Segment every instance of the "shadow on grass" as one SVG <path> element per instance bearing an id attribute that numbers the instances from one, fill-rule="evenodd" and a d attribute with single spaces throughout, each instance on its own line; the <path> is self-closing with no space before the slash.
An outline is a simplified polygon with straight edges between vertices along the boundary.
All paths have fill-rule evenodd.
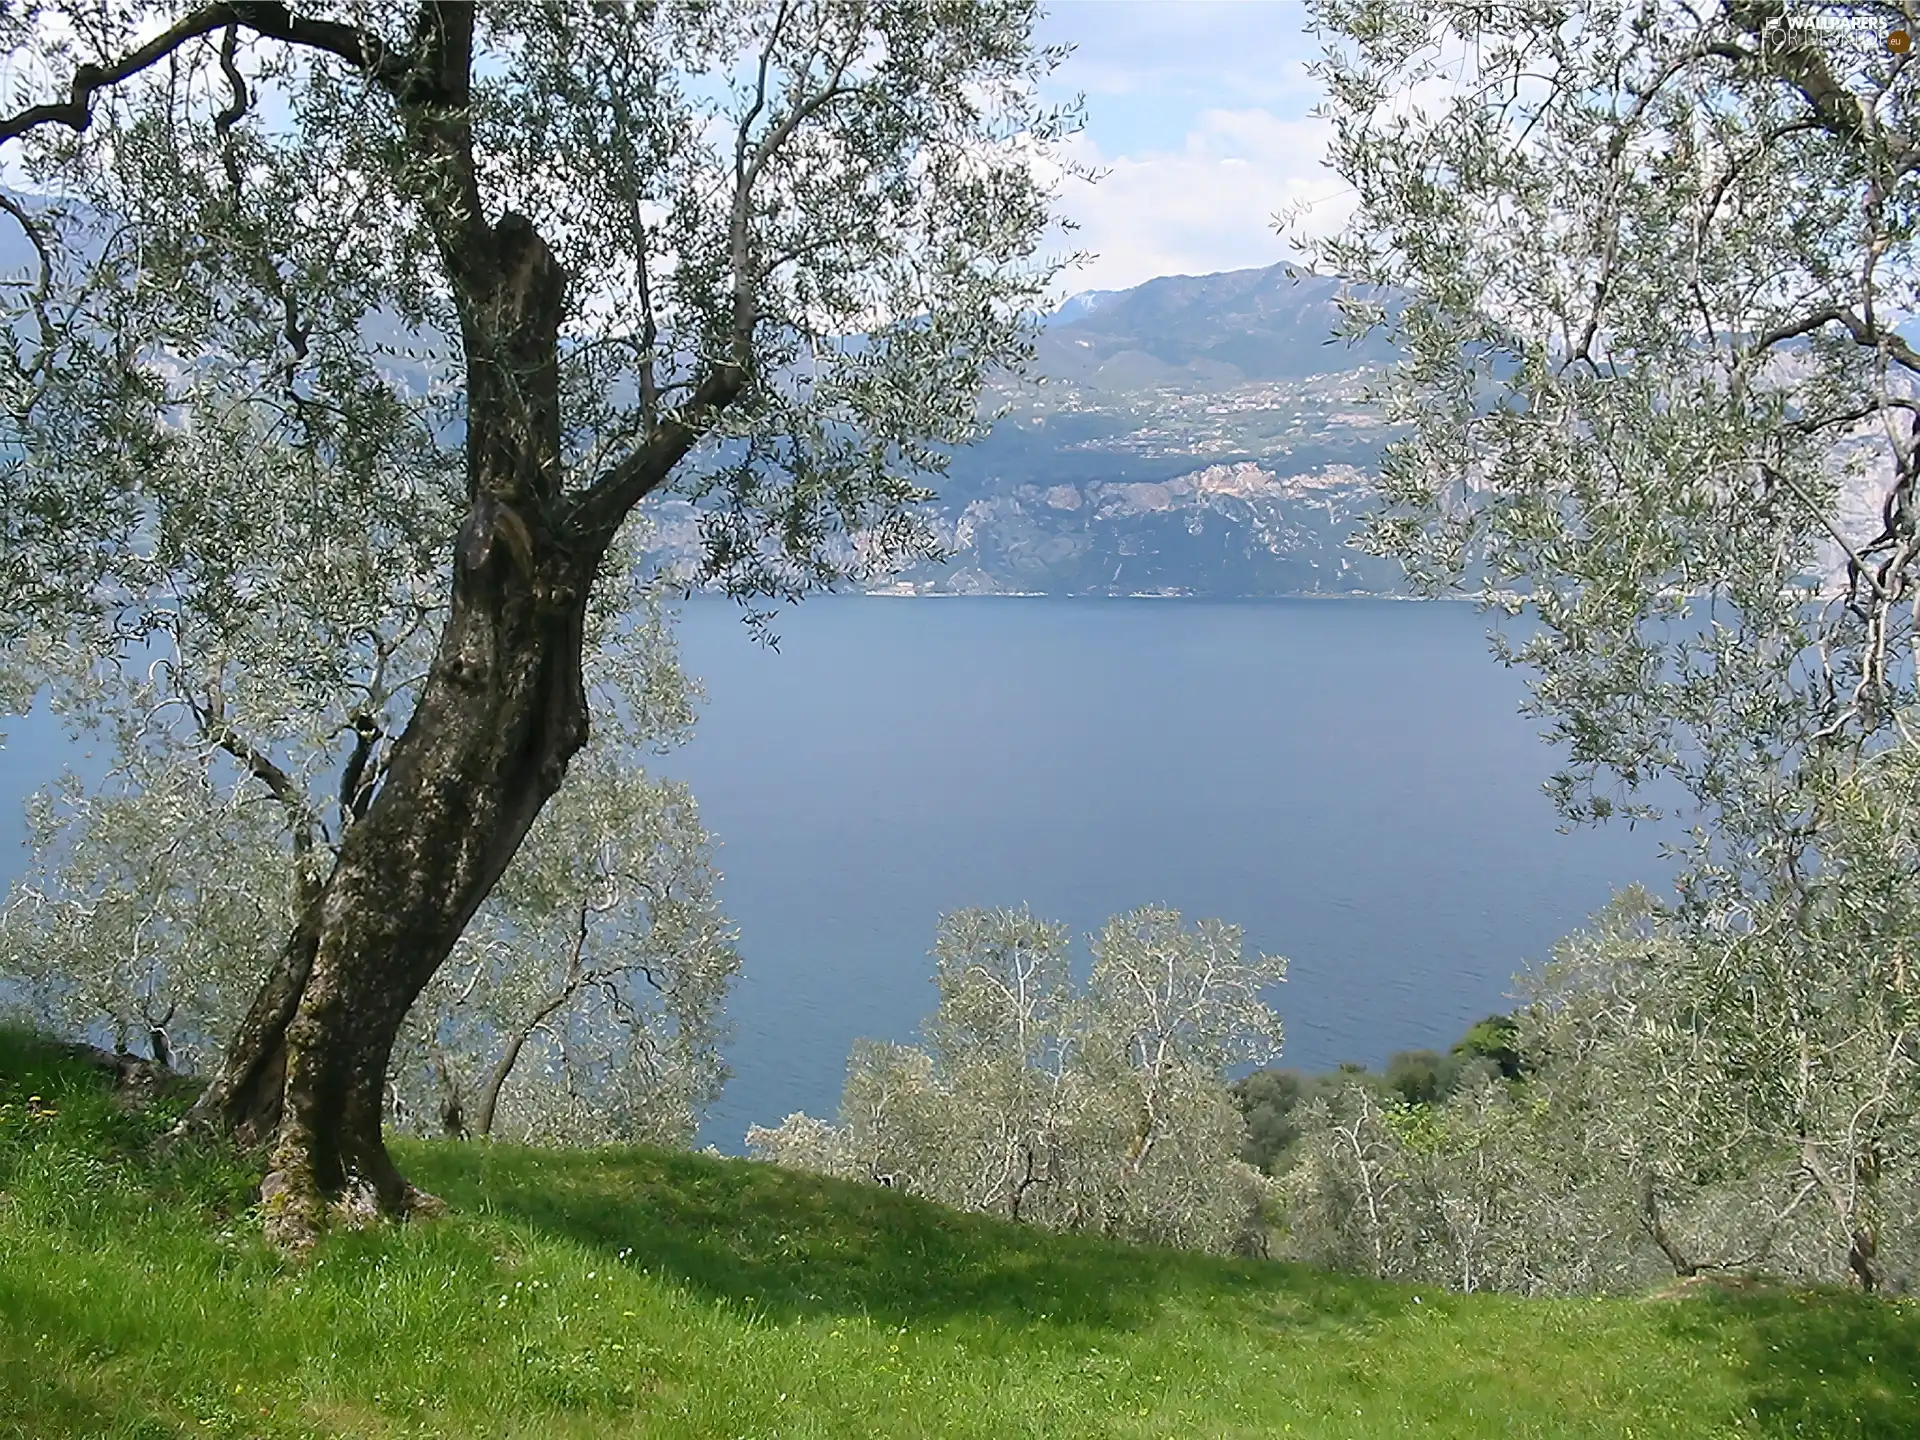
<path id="1" fill-rule="evenodd" d="M 1920 1306 L 1876 1299 L 1845 1291 L 1757 1287 L 1738 1291 L 1711 1289 L 1674 1303 L 1670 1326 L 1683 1339 L 1709 1342 L 1737 1357 L 1748 1389 L 1747 1403 L 1766 1435 L 1819 1436 L 1834 1440 L 1912 1440 L 1920 1435 Z"/>
<path id="2" fill-rule="evenodd" d="M 176 1419 L 153 1412 L 140 1397 L 115 1393 L 110 1387 L 87 1384 L 88 1362 L 76 1349 L 76 1338 L 90 1335 L 89 1319 L 80 1308 L 43 1288 L 14 1289 L 0 1276 L 0 1440 L 38 1440 L 58 1435 L 111 1437 L 115 1440 L 169 1440 L 187 1433 Z"/>
<path id="3" fill-rule="evenodd" d="M 406 1147 L 405 1162 L 419 1180 L 462 1212 L 484 1213 L 586 1246 L 671 1278 L 691 1291 L 776 1318 L 858 1312 L 886 1324 L 973 1317 L 1010 1325 L 1040 1323 L 1106 1330 L 1138 1328 L 1171 1304 L 1222 1312 L 1241 1323 L 1300 1330 L 1359 1327 L 1401 1312 L 1409 1297 L 1395 1288 L 1293 1266 L 1235 1261 L 1048 1232 L 955 1211 L 884 1189 L 733 1160 L 637 1149 L 566 1153 L 499 1146 L 424 1144 Z"/>

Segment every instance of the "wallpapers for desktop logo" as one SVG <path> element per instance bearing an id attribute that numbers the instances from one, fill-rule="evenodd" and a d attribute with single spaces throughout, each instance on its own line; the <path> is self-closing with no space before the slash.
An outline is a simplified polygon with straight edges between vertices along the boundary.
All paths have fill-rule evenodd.
<path id="1" fill-rule="evenodd" d="M 1764 47 L 1768 41 L 1804 44 L 1838 40 L 1858 46 L 1869 54 L 1880 51 L 1904 58 L 1913 48 L 1911 23 L 1890 22 L 1883 15 L 1861 14 L 1860 7 L 1836 6 L 1796 14 L 1788 13 L 1784 7 L 1767 16 L 1752 32 Z"/>

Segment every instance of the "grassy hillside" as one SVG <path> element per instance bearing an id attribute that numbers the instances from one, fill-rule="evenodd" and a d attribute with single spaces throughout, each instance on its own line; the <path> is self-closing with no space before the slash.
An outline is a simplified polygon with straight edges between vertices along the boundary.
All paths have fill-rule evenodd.
<path id="1" fill-rule="evenodd" d="M 472 1145 L 409 1145 L 403 1161 L 455 1209 L 445 1221 L 336 1234 L 301 1268 L 264 1249 L 247 1209 L 253 1178 L 233 1162 L 204 1154 L 142 1158 L 167 1109 L 119 1102 L 91 1071 L 0 1030 L 0 1437 L 75 1436 L 1006 1437 L 1879 1436 L 1920 1436 L 1920 1306 L 1829 1294 L 1695 1292 L 1683 1298 L 1542 1303 L 1375 1285 L 1279 1265 L 1237 1263 L 1034 1233 L 872 1189 L 825 1182 L 743 1162 L 639 1150 L 557 1153 Z"/>

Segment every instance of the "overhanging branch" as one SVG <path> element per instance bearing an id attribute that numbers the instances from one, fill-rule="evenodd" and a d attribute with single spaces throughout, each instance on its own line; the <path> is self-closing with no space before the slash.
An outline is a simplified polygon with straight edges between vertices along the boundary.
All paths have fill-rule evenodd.
<path id="1" fill-rule="evenodd" d="M 62 125 L 76 132 L 85 130 L 91 121 L 95 94 L 151 66 L 192 40 L 209 34 L 233 22 L 228 6 L 214 6 L 192 13 L 146 44 L 109 66 L 83 64 L 76 68 L 66 100 L 36 105 L 0 120 L 0 144 L 44 125 Z"/>
<path id="2" fill-rule="evenodd" d="M 97 94 L 153 66 L 192 41 L 231 27 L 240 27 L 262 37 L 330 54 L 342 59 L 402 100 L 417 103 L 435 98 L 419 88 L 430 76 L 416 76 L 406 56 L 392 50 L 376 35 L 342 23 L 299 16 L 283 3 L 244 3 L 240 1 L 199 7 L 158 35 L 109 65 L 81 64 L 75 69 L 66 100 L 39 104 L 0 119 L 0 144 L 44 125 L 60 125 L 78 133 L 89 127 Z"/>

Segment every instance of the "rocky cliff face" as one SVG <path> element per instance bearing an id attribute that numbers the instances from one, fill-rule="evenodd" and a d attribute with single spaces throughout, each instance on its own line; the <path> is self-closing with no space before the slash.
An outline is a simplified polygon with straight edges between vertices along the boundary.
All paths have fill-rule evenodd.
<path id="1" fill-rule="evenodd" d="M 943 528 L 954 557 L 942 566 L 926 566 L 886 589 L 892 593 L 1126 594 L 1244 596 L 1390 592 L 1397 578 L 1392 568 L 1344 547 L 1364 503 L 1363 474 L 1348 464 L 1287 476 L 1245 460 L 1206 467 L 1161 481 L 1093 481 L 1014 485 L 964 504 Z"/>

